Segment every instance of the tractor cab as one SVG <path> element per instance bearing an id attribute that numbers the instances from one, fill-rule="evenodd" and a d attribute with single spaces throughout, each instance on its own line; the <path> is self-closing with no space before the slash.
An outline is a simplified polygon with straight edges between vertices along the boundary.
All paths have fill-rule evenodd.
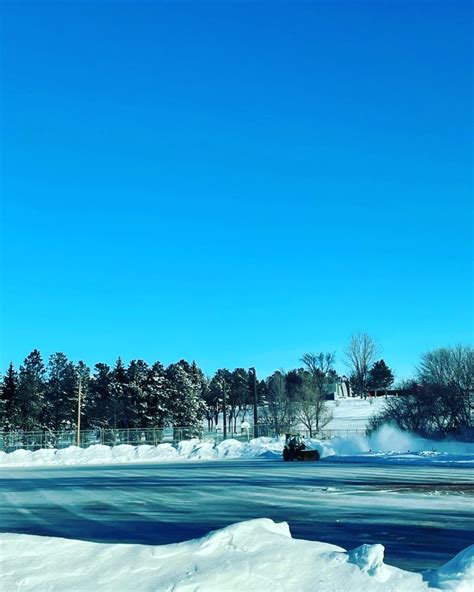
<path id="1" fill-rule="evenodd" d="M 307 450 L 303 438 L 298 434 L 293 434 L 287 433 L 285 436 L 285 445 L 283 451 L 283 460 L 287 462 L 295 461 L 316 461 L 320 459 L 319 451 L 315 450 Z"/>

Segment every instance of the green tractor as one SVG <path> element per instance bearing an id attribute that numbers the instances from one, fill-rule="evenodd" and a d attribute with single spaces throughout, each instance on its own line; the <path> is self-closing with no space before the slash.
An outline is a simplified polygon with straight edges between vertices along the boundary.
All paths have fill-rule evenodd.
<path id="1" fill-rule="evenodd" d="M 283 459 L 285 462 L 298 461 L 320 461 L 320 455 L 317 450 L 308 450 L 303 440 L 300 435 L 290 434 L 285 434 L 285 445 L 283 451 Z"/>

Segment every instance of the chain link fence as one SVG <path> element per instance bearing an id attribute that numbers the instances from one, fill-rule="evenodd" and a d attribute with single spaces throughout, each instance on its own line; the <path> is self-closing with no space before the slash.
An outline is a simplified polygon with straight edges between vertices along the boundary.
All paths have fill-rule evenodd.
<path id="1" fill-rule="evenodd" d="M 80 447 L 85 448 L 92 445 L 116 446 L 125 444 L 134 446 L 143 445 L 155 446 L 162 443 L 178 444 L 179 442 L 193 438 L 218 443 L 224 439 L 222 428 L 210 429 L 191 427 L 157 427 L 155 428 L 141 428 L 119 429 L 101 428 L 90 430 L 82 430 L 80 434 Z M 77 432 L 73 430 L 52 431 L 48 430 L 41 431 L 22 431 L 0 432 L 0 451 L 9 452 L 21 449 L 34 451 L 40 449 L 60 449 L 77 445 Z M 311 436 L 323 439 L 329 439 L 337 436 L 346 437 L 365 434 L 365 430 L 322 430 Z M 227 439 L 233 438 L 245 442 L 254 437 L 254 432 L 252 426 L 248 429 L 228 430 L 226 435 Z M 266 425 L 258 425 L 258 436 L 269 437 L 276 437 L 282 434 L 285 430 L 278 431 Z M 302 436 L 308 438 L 310 432 L 306 430 L 296 430 Z M 294 430 L 286 430 L 294 433 Z"/>
<path id="2" fill-rule="evenodd" d="M 80 430 L 80 447 L 85 448 L 92 445 L 99 445 L 116 446 L 124 444 L 136 446 L 141 445 L 150 445 L 155 446 L 162 443 L 176 444 L 184 440 L 195 438 L 219 442 L 224 438 L 222 430 L 209 430 L 186 426 L 184 427 L 166 427 L 117 429 L 101 428 L 90 430 Z M 20 449 L 30 450 L 47 449 L 60 449 L 77 445 L 77 432 L 73 430 L 52 431 L 48 430 L 38 431 L 19 431 L 0 432 L 0 450 L 10 452 Z M 253 433 L 243 430 L 236 432 L 228 431 L 226 437 L 242 440 L 247 440 L 253 437 Z"/>

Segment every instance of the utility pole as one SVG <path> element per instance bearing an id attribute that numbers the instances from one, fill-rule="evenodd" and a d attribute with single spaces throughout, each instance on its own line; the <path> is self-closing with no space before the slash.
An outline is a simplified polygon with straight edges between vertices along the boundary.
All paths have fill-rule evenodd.
<path id="1" fill-rule="evenodd" d="M 224 379 L 223 384 L 223 438 L 226 439 L 227 435 L 227 429 L 226 408 L 226 383 Z"/>
<path id="2" fill-rule="evenodd" d="M 256 371 L 253 367 L 249 370 L 253 373 L 253 413 L 254 419 L 253 417 L 254 429 L 254 438 L 258 438 L 258 422 L 257 399 L 257 382 Z"/>
<path id="3" fill-rule="evenodd" d="M 78 397 L 77 418 L 77 447 L 80 447 L 80 442 L 81 420 L 81 396 L 82 378 L 80 374 L 79 373 L 78 392 Z"/>

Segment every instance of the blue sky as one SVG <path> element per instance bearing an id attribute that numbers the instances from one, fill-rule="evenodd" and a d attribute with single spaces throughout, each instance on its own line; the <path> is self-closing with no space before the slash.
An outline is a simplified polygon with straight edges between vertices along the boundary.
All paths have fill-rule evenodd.
<path id="1" fill-rule="evenodd" d="M 343 348 L 351 332 L 364 329 L 379 341 L 382 355 L 399 376 L 408 375 L 423 350 L 473 340 L 472 70 L 472 8 L 469 2 L 349 2 L 32 2 L 2 3 L 2 180 L 2 370 L 11 359 L 17 364 L 36 346 L 46 357 L 57 350 L 90 363 L 138 358 L 167 362 L 194 358 L 209 374 L 219 367 L 254 366 L 262 376 L 279 367 L 292 368 L 306 351 L 336 351 L 340 371 Z"/>

